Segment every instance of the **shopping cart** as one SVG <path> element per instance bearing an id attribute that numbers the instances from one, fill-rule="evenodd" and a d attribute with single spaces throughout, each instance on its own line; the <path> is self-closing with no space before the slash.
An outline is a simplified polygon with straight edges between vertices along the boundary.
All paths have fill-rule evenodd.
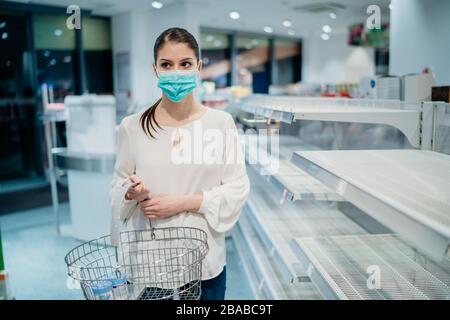
<path id="1" fill-rule="evenodd" d="M 69 276 L 79 281 L 85 298 L 89 300 L 194 300 L 200 298 L 201 288 L 202 262 L 208 252 L 207 235 L 203 230 L 185 227 L 172 227 L 170 228 L 156 228 L 144 230 L 120 232 L 119 246 L 112 246 L 110 236 L 105 236 L 85 243 L 72 249 L 65 257 Z"/>

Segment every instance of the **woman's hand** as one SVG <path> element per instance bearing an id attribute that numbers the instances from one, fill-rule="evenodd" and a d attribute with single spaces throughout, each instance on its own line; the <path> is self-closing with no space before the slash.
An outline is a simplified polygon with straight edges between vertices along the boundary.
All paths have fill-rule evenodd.
<path id="1" fill-rule="evenodd" d="M 139 202 L 143 201 L 149 198 L 149 190 L 141 179 L 135 175 L 129 177 L 129 179 L 134 183 L 132 184 L 137 184 L 133 187 L 131 187 L 125 195 L 125 199 L 128 200 L 136 200 Z"/>
<path id="2" fill-rule="evenodd" d="M 203 199 L 203 194 L 183 195 L 171 195 L 162 193 L 140 203 L 140 207 L 142 212 L 146 217 L 151 218 L 156 218 L 165 219 L 186 211 L 194 212 L 198 211 Z"/>
<path id="3" fill-rule="evenodd" d="M 186 196 L 173 195 L 165 194 L 159 194 L 151 198 L 151 199 L 140 202 L 140 207 L 142 212 L 145 216 L 149 218 L 153 218 L 166 219 L 182 212 L 187 211 L 186 204 Z"/>

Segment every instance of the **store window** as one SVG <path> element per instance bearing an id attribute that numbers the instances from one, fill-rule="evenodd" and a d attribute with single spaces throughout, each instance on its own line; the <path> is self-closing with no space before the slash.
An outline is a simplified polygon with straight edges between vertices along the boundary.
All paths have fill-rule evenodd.
<path id="1" fill-rule="evenodd" d="M 76 43 L 74 30 L 69 30 L 66 26 L 66 16 L 34 14 L 33 17 L 34 42 L 36 50 L 37 60 L 37 69 L 39 85 L 45 83 L 52 87 L 54 96 L 55 102 L 62 102 L 65 96 L 75 93 L 76 89 L 75 85 L 76 67 Z"/>
<path id="2" fill-rule="evenodd" d="M 273 79 L 272 84 L 277 85 L 283 85 L 295 83 L 301 81 L 301 50 L 299 42 L 291 40 L 279 39 L 275 39 L 274 43 L 275 45 L 275 66 Z"/>
<path id="3" fill-rule="evenodd" d="M 112 59 L 110 20 L 107 18 L 101 18 L 87 17 L 83 19 L 82 25 L 83 31 L 82 43 L 84 52 L 86 77 L 88 91 L 91 93 L 102 94 L 112 94 L 113 90 Z"/>
<path id="4" fill-rule="evenodd" d="M 229 37 L 227 34 L 207 32 L 201 32 L 200 38 L 201 54 L 203 62 L 203 67 L 201 75 L 202 81 L 209 81 L 214 83 L 216 89 L 226 87 L 230 85 L 231 64 L 230 63 L 230 50 Z"/>
<path id="5" fill-rule="evenodd" d="M 26 26 L 27 22 L 25 15 L 1 12 L 0 17 L 0 137 L 0 183 L 6 180 L 10 180 L 34 178 L 40 174 L 39 156 L 37 145 L 36 131 L 35 102 L 33 98 L 32 80 L 32 65 L 31 52 L 28 47 Z"/>
<path id="6" fill-rule="evenodd" d="M 253 92 L 258 93 L 268 93 L 268 88 L 270 83 L 269 66 L 269 39 L 262 37 L 249 37 L 239 36 L 236 38 L 237 56 L 237 84 L 241 86 L 252 88 Z"/>

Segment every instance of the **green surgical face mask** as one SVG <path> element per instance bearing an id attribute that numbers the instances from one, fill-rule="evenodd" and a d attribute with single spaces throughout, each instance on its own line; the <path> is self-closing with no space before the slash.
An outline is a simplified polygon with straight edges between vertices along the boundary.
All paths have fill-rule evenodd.
<path id="1" fill-rule="evenodd" d="M 199 71 L 195 70 L 176 70 L 174 71 L 166 71 L 158 72 L 159 79 L 158 82 L 158 87 L 162 89 L 163 93 L 172 101 L 176 103 L 180 102 L 184 99 L 195 89 L 197 85 Z"/>

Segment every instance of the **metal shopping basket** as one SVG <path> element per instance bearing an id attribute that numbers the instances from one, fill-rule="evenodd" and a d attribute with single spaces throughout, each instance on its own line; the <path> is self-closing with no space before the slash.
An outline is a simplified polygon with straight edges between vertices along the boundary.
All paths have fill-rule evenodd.
<path id="1" fill-rule="evenodd" d="M 69 276 L 79 281 L 85 298 L 89 300 L 192 300 L 199 299 L 201 294 L 202 262 L 208 252 L 207 235 L 203 230 L 185 227 L 173 227 L 169 228 L 154 228 L 145 230 L 121 232 L 118 247 L 111 245 L 111 236 L 105 236 L 85 243 L 72 249 L 65 257 Z"/>

